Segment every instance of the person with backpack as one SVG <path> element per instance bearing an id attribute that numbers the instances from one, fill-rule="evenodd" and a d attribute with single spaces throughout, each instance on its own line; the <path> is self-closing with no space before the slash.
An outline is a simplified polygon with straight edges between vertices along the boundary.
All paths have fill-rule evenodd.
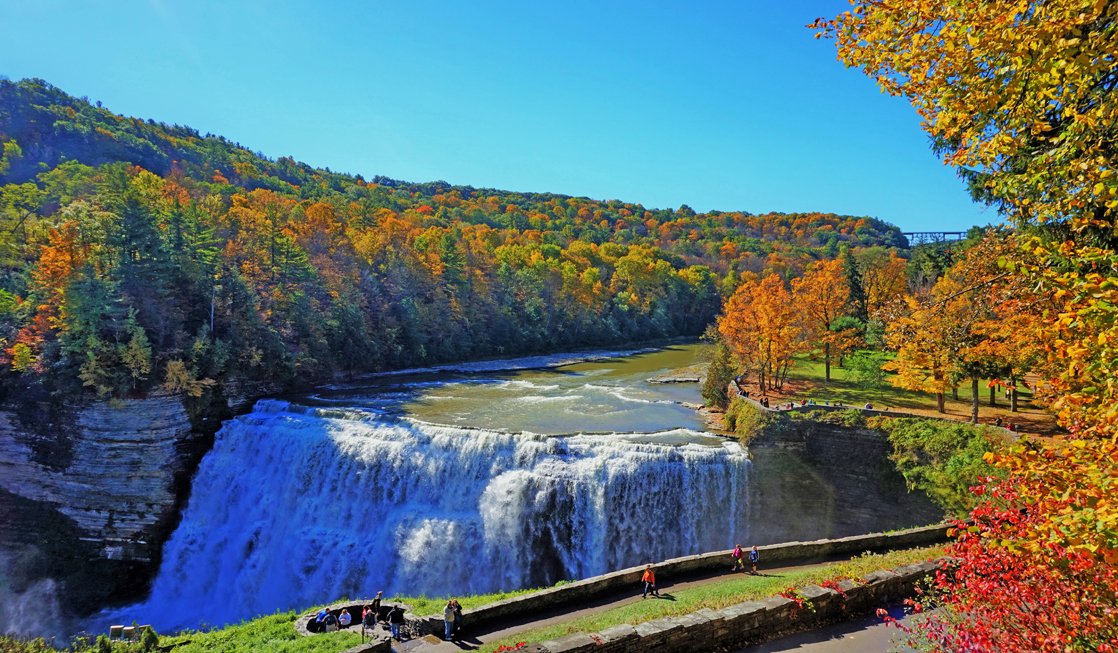
<path id="1" fill-rule="evenodd" d="M 749 560 L 751 564 L 751 574 L 757 575 L 757 567 L 759 559 L 759 554 L 758 547 L 754 545 L 751 550 L 749 554 Z"/>

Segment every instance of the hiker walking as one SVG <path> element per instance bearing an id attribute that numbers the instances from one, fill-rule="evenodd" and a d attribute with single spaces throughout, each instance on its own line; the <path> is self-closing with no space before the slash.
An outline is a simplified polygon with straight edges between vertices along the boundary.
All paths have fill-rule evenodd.
<path id="1" fill-rule="evenodd" d="M 731 554 L 730 553 L 733 563 L 732 572 L 745 571 L 744 559 L 745 555 L 740 544 L 736 544 Z"/>
<path id="2" fill-rule="evenodd" d="M 754 545 L 751 550 L 749 554 L 749 560 L 751 564 L 751 572 L 753 575 L 757 575 L 757 567 L 759 559 L 759 554 L 758 547 Z"/>
<path id="3" fill-rule="evenodd" d="M 644 590 L 642 594 L 642 599 L 647 598 L 647 595 L 650 593 L 657 597 L 660 596 L 656 586 L 655 574 L 650 563 L 646 567 L 641 579 L 644 584 Z"/>
<path id="4" fill-rule="evenodd" d="M 392 636 L 395 640 L 400 640 L 400 634 L 402 625 L 405 623 L 403 607 L 397 604 L 392 607 L 388 614 L 388 620 Z"/>

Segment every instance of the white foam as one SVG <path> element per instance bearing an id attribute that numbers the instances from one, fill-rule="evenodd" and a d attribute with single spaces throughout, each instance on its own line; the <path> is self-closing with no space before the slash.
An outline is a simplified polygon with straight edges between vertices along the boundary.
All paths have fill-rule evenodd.
<path id="1" fill-rule="evenodd" d="M 226 423 L 200 467 L 180 525 L 165 546 L 162 566 L 145 603 L 106 615 L 103 620 L 153 622 L 159 631 L 234 621 L 257 614 L 327 602 L 343 596 L 368 596 L 383 588 L 387 593 L 442 595 L 539 586 L 693 552 L 725 548 L 746 537 L 746 483 L 750 462 L 739 446 L 666 445 L 655 438 L 699 435 L 683 429 L 647 435 L 647 441 L 612 433 L 560 437 L 435 425 L 412 419 L 388 419 L 368 411 L 304 407 L 270 399 L 258 403 L 254 412 Z"/>

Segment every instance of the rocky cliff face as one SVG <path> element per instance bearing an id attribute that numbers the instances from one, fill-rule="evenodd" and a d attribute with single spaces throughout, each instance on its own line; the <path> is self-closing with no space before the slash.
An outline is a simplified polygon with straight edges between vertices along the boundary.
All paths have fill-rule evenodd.
<path id="1" fill-rule="evenodd" d="M 760 432 L 748 445 L 755 469 L 751 482 L 751 508 L 755 521 L 764 521 L 767 525 L 763 532 L 755 534 L 758 542 L 776 542 L 823 537 L 838 537 L 931 524 L 942 520 L 943 512 L 921 492 L 909 492 L 902 477 L 888 457 L 893 449 L 885 433 L 871 429 L 783 417 Z"/>
<path id="2" fill-rule="evenodd" d="M 189 477 L 209 444 L 210 435 L 195 430 L 180 397 L 153 397 L 144 399 L 102 402 L 77 408 L 0 410 L 0 567 L 0 593 L 18 597 L 48 578 L 57 579 L 66 595 L 84 603 L 71 611 L 84 612 L 107 600 L 126 598 L 143 592 L 159 556 L 161 545 L 176 521 L 179 508 L 187 493 Z"/>

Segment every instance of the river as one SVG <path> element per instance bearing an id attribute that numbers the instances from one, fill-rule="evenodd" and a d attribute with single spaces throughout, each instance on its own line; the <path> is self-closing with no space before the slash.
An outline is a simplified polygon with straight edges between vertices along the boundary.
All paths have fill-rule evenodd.
<path id="1" fill-rule="evenodd" d="M 796 515 L 761 514 L 751 503 L 754 464 L 739 443 L 706 432 L 692 405 L 701 402 L 698 383 L 653 383 L 648 380 L 700 364 L 708 348 L 689 343 L 652 349 L 495 361 L 372 376 L 353 384 L 325 387 L 303 395 L 260 401 L 251 412 L 226 422 L 199 468 L 180 524 L 165 545 L 162 563 L 146 602 L 101 616 L 119 622 L 152 623 L 160 631 L 228 623 L 279 609 L 301 608 L 345 597 L 464 594 L 543 586 L 675 556 L 768 541 L 767 532 L 788 532 L 787 521 Z M 831 526 L 812 514 L 798 531 L 832 536 Z M 782 529 L 771 530 L 765 520 L 783 522 Z"/>

